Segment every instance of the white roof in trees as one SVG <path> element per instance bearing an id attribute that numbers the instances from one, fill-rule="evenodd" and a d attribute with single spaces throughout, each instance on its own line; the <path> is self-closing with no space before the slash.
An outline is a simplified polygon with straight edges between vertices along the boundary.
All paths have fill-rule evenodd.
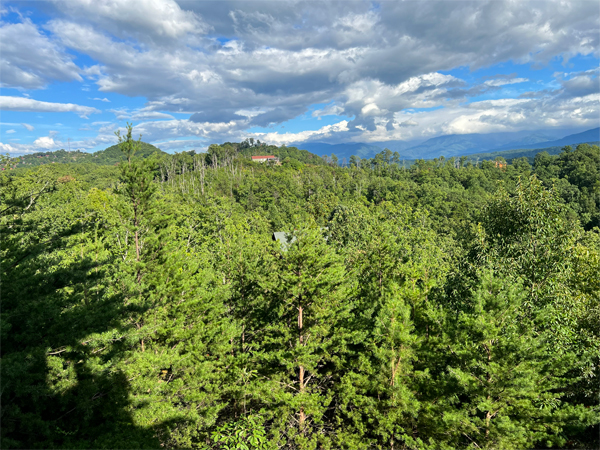
<path id="1" fill-rule="evenodd" d="M 280 232 L 274 232 L 271 238 L 275 241 L 279 241 L 281 246 L 282 250 L 287 250 L 290 245 L 294 242 L 296 241 L 296 237 L 291 234 L 292 233 Z"/>
<path id="2" fill-rule="evenodd" d="M 272 235 L 272 239 L 275 241 L 279 241 L 281 246 L 282 250 L 286 251 L 292 243 L 296 242 L 296 236 L 291 233 L 283 232 L 274 232 Z M 326 227 L 321 227 L 320 229 L 321 233 L 325 233 L 330 228 Z M 329 237 L 324 236 L 325 241 L 327 241 Z"/>

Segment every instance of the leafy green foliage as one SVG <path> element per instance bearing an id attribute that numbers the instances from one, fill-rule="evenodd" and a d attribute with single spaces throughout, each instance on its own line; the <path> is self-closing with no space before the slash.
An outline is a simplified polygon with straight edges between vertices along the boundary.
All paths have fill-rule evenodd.
<path id="1" fill-rule="evenodd" d="M 258 417 L 254 416 L 248 416 L 234 423 L 228 423 L 219 427 L 212 433 L 213 443 L 213 448 L 228 450 L 269 450 L 274 448 L 267 440 L 265 430 Z"/>

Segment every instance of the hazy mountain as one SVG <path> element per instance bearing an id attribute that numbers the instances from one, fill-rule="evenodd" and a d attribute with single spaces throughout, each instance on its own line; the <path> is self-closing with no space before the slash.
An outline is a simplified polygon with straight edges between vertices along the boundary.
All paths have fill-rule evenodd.
<path id="1" fill-rule="evenodd" d="M 332 144 L 320 142 L 308 142 L 296 144 L 299 149 L 304 149 L 321 156 L 335 153 L 338 158 L 348 158 L 352 155 L 356 155 L 362 158 L 371 158 L 377 153 L 388 147 L 393 152 L 397 151 L 404 159 L 432 159 L 440 156 L 449 157 L 468 154 L 505 149 L 525 148 L 529 145 L 536 147 L 538 143 L 543 143 L 545 147 L 555 146 L 546 143 L 560 137 L 563 131 L 546 131 L 542 133 L 530 131 L 519 131 L 521 132 L 501 133 L 448 135 L 435 137 L 427 140 L 416 140 L 408 141 L 396 140 L 367 143 L 354 143 Z"/>
<path id="2" fill-rule="evenodd" d="M 550 155 L 557 155 L 561 154 L 564 147 L 564 145 L 531 149 L 514 149 L 480 153 L 468 155 L 468 159 L 473 162 L 483 160 L 493 160 L 498 157 L 502 157 L 509 163 L 518 158 L 526 157 L 532 165 L 536 155 L 542 152 L 546 152 Z M 592 145 L 600 145 L 599 141 L 585 143 Z M 576 145 L 582 144 L 580 142 Z M 574 148 L 575 144 L 573 144 Z"/>
<path id="3" fill-rule="evenodd" d="M 372 158 L 376 154 L 382 151 L 383 147 L 371 144 L 363 143 L 352 143 L 332 144 L 317 142 L 308 142 L 306 143 L 293 144 L 299 149 L 306 150 L 320 156 L 330 156 L 332 153 L 336 155 L 340 161 L 344 158 L 348 159 L 353 155 L 359 156 L 361 158 Z"/>
<path id="4" fill-rule="evenodd" d="M 514 148 L 521 145 L 536 145 L 540 143 L 546 142 L 554 138 L 551 136 L 539 134 L 532 134 L 521 139 L 513 141 L 505 146 L 507 147 Z"/>
<path id="5" fill-rule="evenodd" d="M 440 156 L 449 157 L 460 154 L 464 155 L 481 151 L 489 148 L 490 137 L 485 135 L 475 134 L 469 134 L 467 135 L 448 135 L 432 138 L 419 145 L 408 148 L 402 152 L 402 156 L 407 158 L 414 159 L 420 158 L 427 159 L 438 157 Z"/>
<path id="6" fill-rule="evenodd" d="M 526 145 L 535 145 L 538 143 L 546 142 L 559 136 L 553 133 L 535 133 L 524 131 L 526 132 L 502 133 L 476 134 L 448 135 L 432 138 L 419 145 L 408 148 L 404 151 L 402 156 L 409 158 L 420 158 L 429 159 L 441 156 L 448 157 L 463 155 L 499 149 L 500 147 L 508 149 L 520 148 Z"/>
<path id="7" fill-rule="evenodd" d="M 351 155 L 355 155 L 361 158 L 372 158 L 378 153 L 387 148 L 393 152 L 398 152 L 401 154 L 407 149 L 419 144 L 425 140 L 420 139 L 411 141 L 395 140 L 366 143 L 353 143 L 331 144 L 319 142 L 308 142 L 296 144 L 297 148 L 306 150 L 321 156 L 335 154 L 340 160 L 344 157 L 348 159 Z"/>
<path id="8" fill-rule="evenodd" d="M 583 132 L 566 136 L 560 139 L 529 143 L 517 144 L 511 144 L 496 148 L 493 150 L 524 149 L 534 149 L 548 147 L 562 147 L 568 145 L 573 145 L 581 143 L 594 142 L 600 141 L 600 127 L 592 129 Z"/>
<path id="9" fill-rule="evenodd" d="M 397 151 L 397 152 L 401 153 L 410 148 L 418 145 L 425 141 L 425 139 L 416 139 L 418 140 L 405 141 L 401 140 L 397 140 L 373 142 L 369 144 L 379 147 L 383 149 L 388 148 L 393 152 Z"/>

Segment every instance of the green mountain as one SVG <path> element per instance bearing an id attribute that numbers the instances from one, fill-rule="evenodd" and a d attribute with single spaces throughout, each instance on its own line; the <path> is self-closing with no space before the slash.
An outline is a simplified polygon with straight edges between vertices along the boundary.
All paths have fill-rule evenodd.
<path id="1" fill-rule="evenodd" d="M 50 152 L 40 152 L 16 157 L 11 160 L 15 165 L 15 167 L 33 167 L 48 164 L 71 163 L 76 163 L 80 164 L 87 163 L 101 165 L 113 165 L 119 163 L 124 157 L 117 144 L 95 153 L 90 153 L 79 151 L 67 151 L 63 149 Z M 168 154 L 149 143 L 142 142 L 140 151 L 135 156 L 145 158 L 157 153 L 164 155 Z"/>

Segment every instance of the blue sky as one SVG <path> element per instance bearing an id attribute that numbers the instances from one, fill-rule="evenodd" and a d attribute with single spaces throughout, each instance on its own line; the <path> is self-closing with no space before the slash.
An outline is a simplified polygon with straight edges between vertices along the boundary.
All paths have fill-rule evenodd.
<path id="1" fill-rule="evenodd" d="M 421 140 L 447 134 L 532 132 L 558 136 L 599 126 L 600 106 L 599 64 L 600 6 L 596 1 L 501 2 L 348 2 L 338 3 L 283 1 L 254 2 L 147 0 L 62 0 L 42 2 L 3 2 L 1 7 L 0 152 L 18 153 L 64 149 L 100 150 L 116 142 L 114 132 L 132 121 L 136 134 L 167 151 L 202 150 L 212 143 L 242 140 L 249 137 L 277 145 L 310 141 L 331 142 L 378 142 L 394 140 Z"/>

